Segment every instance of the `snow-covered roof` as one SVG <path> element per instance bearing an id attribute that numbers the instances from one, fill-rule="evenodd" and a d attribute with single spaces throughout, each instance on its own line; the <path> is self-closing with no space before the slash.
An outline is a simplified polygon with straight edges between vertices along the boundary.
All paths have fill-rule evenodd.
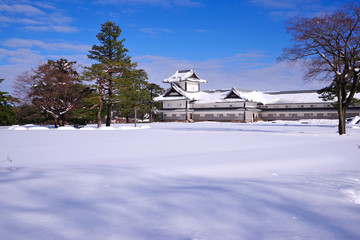
<path id="1" fill-rule="evenodd" d="M 175 74 L 168 78 L 163 80 L 164 83 L 172 83 L 184 81 L 189 81 L 193 82 L 206 83 L 207 81 L 208 80 L 201 79 L 197 76 L 193 68 L 189 70 L 177 70 Z"/>
<path id="2" fill-rule="evenodd" d="M 182 100 L 187 99 L 191 101 L 195 101 L 198 103 L 205 103 L 228 102 L 237 102 L 241 101 L 258 102 L 264 104 L 271 104 L 294 103 L 318 103 L 323 102 L 316 90 L 300 91 L 264 92 L 253 90 L 248 90 L 236 88 L 233 88 L 229 90 L 214 90 L 210 91 L 188 92 L 183 90 L 182 88 L 175 84 L 172 84 L 172 87 L 162 96 L 155 98 L 155 101 L 173 100 Z"/>
<path id="3" fill-rule="evenodd" d="M 237 95 L 241 98 L 251 102 L 259 102 L 265 104 L 274 103 L 279 100 L 276 96 L 274 96 L 255 90 L 247 90 L 235 88 L 234 89 L 233 87 L 232 92 Z"/>
<path id="4" fill-rule="evenodd" d="M 235 99 L 228 99 L 225 97 L 229 94 L 230 90 L 214 90 L 208 91 L 188 92 L 183 90 L 182 88 L 175 84 L 172 84 L 172 87 L 166 91 L 166 93 L 162 96 L 157 97 L 154 99 L 155 101 L 174 100 L 182 100 L 186 99 L 192 101 L 196 101 L 196 103 L 204 103 L 225 102 L 229 101 L 233 102 L 246 101 L 246 99 L 239 98 Z M 179 94 L 170 94 L 175 92 Z"/>
<path id="5" fill-rule="evenodd" d="M 323 102 L 323 100 L 318 96 L 320 96 L 317 92 L 316 90 L 306 90 L 302 91 L 288 91 L 272 92 L 264 93 L 278 99 L 275 101 L 270 103 L 278 104 L 285 103 L 316 103 Z"/>

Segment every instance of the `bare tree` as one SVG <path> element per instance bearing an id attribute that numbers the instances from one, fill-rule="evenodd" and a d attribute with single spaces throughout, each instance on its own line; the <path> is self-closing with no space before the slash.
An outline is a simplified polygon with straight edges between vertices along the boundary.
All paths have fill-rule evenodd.
<path id="1" fill-rule="evenodd" d="M 360 60 L 360 4 L 357 2 L 351 2 L 335 12 L 312 18 L 300 17 L 294 17 L 289 20 L 287 30 L 292 36 L 294 44 L 291 48 L 285 48 L 282 55 L 278 60 L 286 60 L 292 62 L 296 62 L 300 60 L 305 60 L 306 71 L 304 78 L 309 80 L 320 79 L 330 81 L 330 85 L 336 94 L 337 102 L 336 106 L 338 111 L 339 125 L 339 134 L 346 134 L 346 113 L 347 109 L 352 103 L 359 84 Z"/>
<path id="2" fill-rule="evenodd" d="M 21 104 L 31 104 L 32 100 L 30 96 L 31 89 L 35 84 L 35 80 L 32 76 L 32 75 L 31 71 L 25 71 L 18 75 L 13 86 L 13 91 L 15 96 L 20 100 Z"/>

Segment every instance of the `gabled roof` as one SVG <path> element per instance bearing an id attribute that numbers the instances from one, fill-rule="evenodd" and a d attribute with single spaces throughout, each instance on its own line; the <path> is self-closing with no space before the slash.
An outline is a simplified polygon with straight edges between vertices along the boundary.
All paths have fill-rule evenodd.
<path id="1" fill-rule="evenodd" d="M 154 99 L 155 101 L 174 100 L 182 100 L 186 99 L 191 101 L 195 101 L 198 103 L 205 103 L 224 102 L 231 101 L 229 102 L 237 101 L 235 102 L 242 101 L 246 101 L 243 99 L 226 99 L 226 97 L 230 90 L 223 90 L 207 91 L 191 92 L 187 92 L 185 91 L 177 85 L 176 84 L 172 84 L 171 88 L 167 90 L 165 94 L 162 96 L 157 97 Z"/>
<path id="2" fill-rule="evenodd" d="M 173 88 L 168 89 L 163 96 L 166 97 L 183 97 L 185 96 L 176 89 L 177 88 L 171 87 Z"/>
<path id="3" fill-rule="evenodd" d="M 236 88 L 232 88 L 227 94 L 224 99 L 241 99 L 244 101 L 255 102 L 259 102 L 265 104 L 276 102 L 278 99 L 277 97 L 269 95 L 259 91 L 253 90 L 249 90 Z"/>
<path id="4" fill-rule="evenodd" d="M 197 76 L 193 68 L 189 70 L 177 70 L 175 74 L 168 78 L 163 80 L 164 83 L 172 83 L 184 81 L 189 81 L 193 82 L 206 83 L 207 81 L 208 80 L 201 79 Z"/>
<path id="5" fill-rule="evenodd" d="M 186 92 L 180 88 L 180 87 L 175 84 L 172 84 L 170 88 L 166 91 L 164 95 L 160 96 L 154 98 L 155 101 L 172 100 L 181 100 L 188 99 L 187 95 L 186 97 Z"/>

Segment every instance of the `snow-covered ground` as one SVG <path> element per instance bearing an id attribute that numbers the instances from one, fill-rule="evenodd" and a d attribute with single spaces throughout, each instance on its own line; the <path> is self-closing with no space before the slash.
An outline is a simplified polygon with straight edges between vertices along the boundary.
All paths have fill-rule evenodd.
<path id="1" fill-rule="evenodd" d="M 301 121 L 294 122 L 254 123 L 250 124 L 228 123 L 158 123 L 142 125 L 135 129 L 130 125 L 115 125 L 107 131 L 100 131 L 91 126 L 80 130 L 69 127 L 57 129 L 29 125 L 0 128 L 0 239 L 9 240 L 35 239 L 40 240 L 77 240 L 81 239 L 98 240 L 122 239 L 149 240 L 196 240 L 298 239 L 355 240 L 360 238 L 360 127 L 348 126 L 347 135 L 341 137 L 337 133 L 336 121 Z"/>

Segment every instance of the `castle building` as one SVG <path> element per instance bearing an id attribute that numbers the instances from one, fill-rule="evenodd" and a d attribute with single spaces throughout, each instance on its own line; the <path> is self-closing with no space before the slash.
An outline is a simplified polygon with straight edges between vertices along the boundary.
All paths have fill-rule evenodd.
<path id="1" fill-rule="evenodd" d="M 163 121 L 223 121 L 248 122 L 259 120 L 289 120 L 312 119 L 337 119 L 337 111 L 333 106 L 333 102 L 327 102 L 320 99 L 317 90 L 293 91 L 264 92 L 253 90 L 248 90 L 236 88 L 220 90 L 214 90 L 200 91 L 200 84 L 208 82 L 206 80 L 199 78 L 193 69 L 189 70 L 179 70 L 172 76 L 162 81 L 165 83 L 170 83 L 170 88 L 161 96 L 154 99 L 163 103 L 162 104 Z M 350 106 L 347 112 L 347 117 L 360 115 L 360 105 Z"/>

